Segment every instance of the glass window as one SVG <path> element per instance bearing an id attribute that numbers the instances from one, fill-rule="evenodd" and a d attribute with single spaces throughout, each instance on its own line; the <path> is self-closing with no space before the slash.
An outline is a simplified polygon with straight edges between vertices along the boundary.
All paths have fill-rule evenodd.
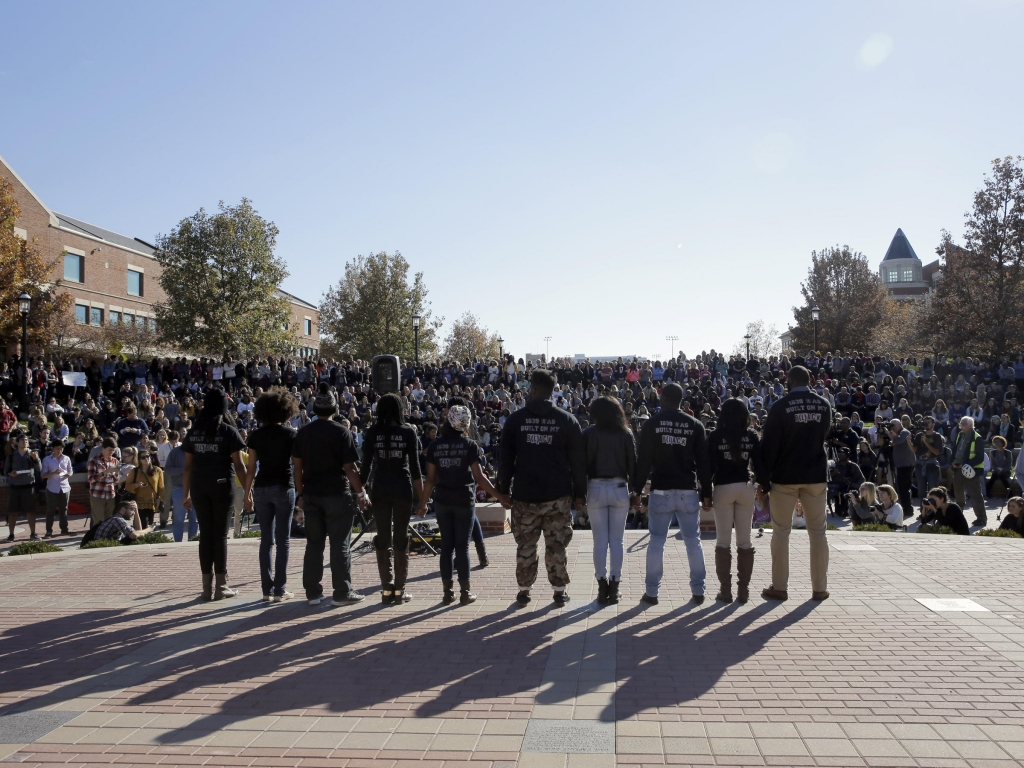
<path id="1" fill-rule="evenodd" d="M 903 267 L 901 271 L 901 280 L 905 282 L 910 282 L 914 280 L 914 271 L 913 267 Z"/>
<path id="2" fill-rule="evenodd" d="M 306 336 L 312 335 L 312 319 L 304 319 L 304 332 Z"/>
<path id="3" fill-rule="evenodd" d="M 90 310 L 90 324 L 94 326 L 101 326 L 103 323 L 103 309 L 101 308 L 92 307 Z"/>
<path id="4" fill-rule="evenodd" d="M 110 325 L 118 325 L 121 321 L 121 313 L 118 311 L 110 311 L 108 315 Z"/>
<path id="5" fill-rule="evenodd" d="M 88 324 L 89 312 L 89 307 L 76 304 L 75 307 L 75 318 L 77 323 L 84 324 Z"/>
<path id="6" fill-rule="evenodd" d="M 82 256 L 69 253 L 64 253 L 64 279 L 70 281 L 81 283 L 84 282 L 83 264 L 84 260 Z"/>
<path id="7" fill-rule="evenodd" d="M 137 327 L 141 328 L 145 328 L 146 324 L 147 318 L 140 316 L 136 316 L 136 323 Z"/>
<path id="8" fill-rule="evenodd" d="M 133 296 L 143 296 L 143 274 L 137 271 L 128 269 L 127 274 L 127 294 Z"/>
<path id="9" fill-rule="evenodd" d="M 134 315 L 128 313 L 124 313 L 123 318 L 123 322 L 126 324 L 134 324 L 135 320 Z"/>
<path id="10" fill-rule="evenodd" d="M 157 328 L 156 322 L 155 318 L 149 318 L 147 323 L 149 331 L 155 333 Z"/>

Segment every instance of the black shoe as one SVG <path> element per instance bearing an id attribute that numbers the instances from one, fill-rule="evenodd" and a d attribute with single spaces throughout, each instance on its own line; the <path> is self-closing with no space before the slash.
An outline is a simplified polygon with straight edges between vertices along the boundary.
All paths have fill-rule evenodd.
<path id="1" fill-rule="evenodd" d="M 401 605 L 411 601 L 412 597 L 404 588 L 400 589 L 396 589 L 394 595 L 394 605 Z"/>
<path id="2" fill-rule="evenodd" d="M 563 606 L 571 600 L 570 596 L 567 592 L 563 590 L 564 591 L 556 591 L 553 596 L 554 603 L 558 606 Z"/>
<path id="3" fill-rule="evenodd" d="M 619 603 L 620 596 L 619 591 L 619 581 L 614 579 L 609 581 L 608 598 L 608 605 L 614 605 Z"/>
<path id="4" fill-rule="evenodd" d="M 11 542 L 15 541 L 15 536 L 12 532 L 7 538 L 8 543 L 9 542 Z"/>
<path id="5" fill-rule="evenodd" d="M 487 568 L 489 564 L 489 560 L 484 544 L 476 544 L 476 550 L 478 555 L 479 563 L 479 568 Z"/>
<path id="6" fill-rule="evenodd" d="M 517 595 L 516 602 L 520 607 L 524 607 L 530 603 L 531 599 L 529 590 L 521 590 Z"/>
<path id="7" fill-rule="evenodd" d="M 54 537 L 54 535 L 52 531 L 48 531 L 44 534 L 44 538 L 48 539 Z"/>
<path id="8" fill-rule="evenodd" d="M 597 600 L 598 604 L 603 605 L 608 604 L 609 592 L 609 581 L 605 578 L 598 578 L 598 591 Z"/>
<path id="9" fill-rule="evenodd" d="M 356 604 L 364 600 L 366 596 L 353 592 L 352 592 L 340 598 L 332 598 L 332 605 L 349 605 Z"/>
<path id="10" fill-rule="evenodd" d="M 984 528 L 987 524 L 987 520 L 977 520 L 977 519 L 972 522 L 971 527 L 976 526 Z"/>
<path id="11" fill-rule="evenodd" d="M 449 605 L 455 602 L 454 583 L 450 581 L 446 582 L 443 582 L 443 594 L 442 603 L 445 605 Z"/>
<path id="12" fill-rule="evenodd" d="M 657 596 L 651 596 L 646 593 L 645 592 L 641 599 L 642 602 L 652 605 L 657 605 L 659 601 Z"/>
<path id="13" fill-rule="evenodd" d="M 692 599 L 695 604 L 700 605 L 704 602 L 704 595 L 692 595 Z"/>
<path id="14" fill-rule="evenodd" d="M 70 531 L 67 529 L 63 529 L 60 531 L 60 535 L 70 535 Z"/>
<path id="15" fill-rule="evenodd" d="M 394 601 L 394 592 L 390 589 L 382 589 L 381 594 L 381 601 L 383 605 L 391 605 Z"/>
<path id="16" fill-rule="evenodd" d="M 41 540 L 39 536 L 37 534 L 33 533 L 30 536 L 30 541 L 39 541 Z"/>

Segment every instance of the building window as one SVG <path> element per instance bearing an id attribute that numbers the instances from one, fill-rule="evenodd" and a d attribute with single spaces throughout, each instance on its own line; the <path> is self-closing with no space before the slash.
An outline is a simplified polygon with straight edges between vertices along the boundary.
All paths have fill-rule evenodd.
<path id="1" fill-rule="evenodd" d="M 103 323 L 103 314 L 104 312 L 102 308 L 92 307 L 90 310 L 90 324 L 94 326 L 101 326 Z"/>
<path id="2" fill-rule="evenodd" d="M 148 318 L 147 322 L 148 330 L 153 333 L 156 333 L 157 327 L 155 318 Z"/>
<path id="3" fill-rule="evenodd" d="M 147 325 L 147 318 L 140 316 L 136 316 L 136 325 L 140 328 L 145 329 Z"/>
<path id="4" fill-rule="evenodd" d="M 307 317 L 304 321 L 304 333 L 307 337 L 312 335 L 312 320 Z"/>
<path id="5" fill-rule="evenodd" d="M 110 310 L 108 316 L 110 325 L 118 325 L 121 321 L 121 312 Z"/>
<path id="6" fill-rule="evenodd" d="M 122 321 L 126 324 L 130 325 L 135 323 L 135 319 L 134 315 L 128 313 L 124 313 L 123 316 Z"/>
<path id="7" fill-rule="evenodd" d="M 129 269 L 127 272 L 127 294 L 133 296 L 143 296 L 143 273 Z"/>
<path id="8" fill-rule="evenodd" d="M 65 252 L 63 256 L 64 262 L 64 280 L 80 283 L 84 283 L 84 259 L 82 256 Z"/>
<path id="9" fill-rule="evenodd" d="M 88 324 L 89 318 L 89 307 L 79 304 L 75 304 L 75 318 L 77 323 L 82 324 Z"/>
<path id="10" fill-rule="evenodd" d="M 914 281 L 914 267 L 903 267 L 901 270 L 901 281 L 906 282 L 910 282 Z"/>

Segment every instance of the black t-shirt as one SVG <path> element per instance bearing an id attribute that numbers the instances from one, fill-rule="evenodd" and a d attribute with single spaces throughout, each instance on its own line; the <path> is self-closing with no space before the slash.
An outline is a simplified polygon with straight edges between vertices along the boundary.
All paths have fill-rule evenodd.
<path id="1" fill-rule="evenodd" d="M 426 461 L 436 466 L 436 484 L 433 497 L 436 503 L 462 506 L 473 506 L 476 496 L 476 482 L 471 468 L 474 463 L 481 463 L 482 451 L 476 443 L 463 435 L 440 437 L 429 444 L 426 453 Z"/>
<path id="2" fill-rule="evenodd" d="M 245 445 L 237 429 L 226 422 L 221 422 L 215 430 L 209 430 L 202 425 L 196 425 L 187 435 L 181 447 L 186 454 L 192 454 L 193 458 L 190 485 L 192 489 L 199 488 L 206 490 L 221 488 L 227 493 L 233 493 L 235 477 L 235 472 L 232 454 L 245 449 Z"/>
<path id="3" fill-rule="evenodd" d="M 248 438 L 248 447 L 256 452 L 259 470 L 254 482 L 254 487 L 286 486 L 294 487 L 291 458 L 293 443 L 297 432 L 289 426 L 281 424 L 273 424 L 261 427 L 252 432 Z"/>
<path id="4" fill-rule="evenodd" d="M 329 419 L 317 419 L 299 430 L 292 445 L 292 456 L 302 460 L 303 493 L 315 496 L 343 496 L 351 493 L 350 484 L 343 468 L 345 464 L 358 462 L 359 458 L 353 433 L 339 423 Z"/>

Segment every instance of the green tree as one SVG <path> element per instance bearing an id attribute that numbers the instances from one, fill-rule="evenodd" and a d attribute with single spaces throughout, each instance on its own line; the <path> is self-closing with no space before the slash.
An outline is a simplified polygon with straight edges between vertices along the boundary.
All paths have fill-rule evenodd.
<path id="1" fill-rule="evenodd" d="M 320 327 L 323 350 L 338 356 L 350 355 L 358 359 L 371 359 L 378 354 L 396 354 L 402 359 L 412 359 L 414 355 L 413 314 L 420 314 L 419 349 L 421 359 L 429 359 L 437 355 L 437 338 L 441 320 L 432 319 L 422 272 L 415 273 L 410 284 L 408 263 L 398 251 L 393 254 L 381 252 L 367 256 L 360 255 L 346 264 L 344 277 L 324 294 L 320 307 Z"/>
<path id="2" fill-rule="evenodd" d="M 278 228 L 259 215 L 249 200 L 243 198 L 237 206 L 219 205 L 219 212 L 211 215 L 202 208 L 194 215 L 181 221 L 168 235 L 158 237 L 156 257 L 162 267 L 160 282 L 167 299 L 156 306 L 157 324 L 162 342 L 173 348 L 214 355 L 244 356 L 252 354 L 287 353 L 297 346 L 297 335 L 288 326 L 290 318 L 289 302 L 276 290 L 288 274 L 285 264 L 274 252 Z"/>
<path id="3" fill-rule="evenodd" d="M 479 321 L 473 313 L 467 311 L 454 322 L 445 341 L 444 358 L 457 361 L 486 358 L 496 358 L 500 352 L 500 347 L 497 334 L 480 325 Z"/>
<path id="4" fill-rule="evenodd" d="M 934 332 L 933 346 L 952 353 L 1002 355 L 1019 349 L 1024 338 L 1024 317 L 1019 310 L 1024 298 L 1024 169 L 1021 164 L 1024 157 L 993 160 L 991 175 L 986 175 L 982 188 L 975 193 L 972 210 L 965 214 L 964 245 L 956 244 L 949 232 L 944 231 L 937 252 L 942 260 L 942 273 L 932 300 L 929 324 Z"/>
<path id="5" fill-rule="evenodd" d="M 800 285 L 805 305 L 793 308 L 795 320 L 794 335 L 794 347 L 799 353 L 812 348 L 814 325 L 812 317 L 812 308 L 816 306 L 820 309 L 818 344 L 819 350 L 855 351 L 870 348 L 873 333 L 879 321 L 887 294 L 880 278 L 869 265 L 866 257 L 844 245 L 813 252 L 807 280 Z"/>

